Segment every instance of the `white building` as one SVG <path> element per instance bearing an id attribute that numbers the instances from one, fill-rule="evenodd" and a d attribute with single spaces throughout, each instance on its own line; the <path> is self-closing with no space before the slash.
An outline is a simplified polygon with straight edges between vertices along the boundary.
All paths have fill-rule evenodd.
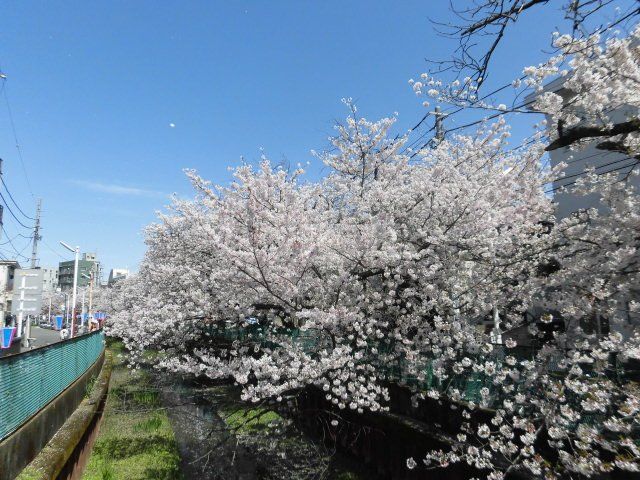
<path id="1" fill-rule="evenodd" d="M 553 201 L 557 204 L 556 215 L 558 220 L 567 217 L 578 210 L 599 207 L 598 196 L 594 194 L 587 196 L 573 194 L 572 189 L 577 179 L 584 175 L 587 168 L 594 168 L 597 174 L 617 173 L 620 178 L 628 178 L 636 190 L 640 194 L 640 175 L 629 175 L 633 168 L 638 166 L 638 160 L 623 153 L 596 148 L 599 143 L 603 142 L 604 138 L 595 138 L 590 144 L 573 150 L 569 147 L 563 147 L 552 150 L 549 153 L 551 167 L 555 167 L 562 163 L 567 165 L 562 169 L 563 174 L 553 182 Z M 637 118 L 639 114 L 638 109 L 628 105 L 620 105 L 612 108 L 608 115 L 608 120 L 615 124 L 627 121 L 631 118 Z M 572 96 L 572 92 L 564 87 L 565 78 L 558 78 L 545 86 L 544 92 L 552 92 L 560 95 L 563 99 L 564 104 L 568 106 Z M 640 317 L 628 311 L 626 325 L 613 327 L 625 335 L 629 334 L 640 321 Z M 628 300 L 640 301 L 640 290 L 634 290 Z M 529 94 L 525 101 L 529 106 L 539 93 Z M 599 319 L 598 329 L 602 330 L 603 320 Z M 576 116 L 580 117 L 580 111 L 572 111 Z"/>
<path id="2" fill-rule="evenodd" d="M 617 172 L 622 177 L 627 175 L 632 168 L 637 165 L 638 161 L 622 153 L 599 149 L 595 148 L 602 139 L 596 139 L 587 146 L 572 151 L 569 147 L 561 147 L 549 152 L 550 162 L 553 168 L 562 163 L 567 164 L 562 171 L 564 175 L 553 182 L 553 198 L 557 206 L 556 214 L 559 220 L 578 210 L 597 206 L 597 196 L 579 196 L 572 193 L 571 189 L 577 179 L 584 175 L 585 169 L 589 167 L 595 168 L 597 173 Z M 630 116 L 637 117 L 638 113 L 637 109 L 624 105 L 610 111 L 609 120 L 615 123 L 626 121 Z M 561 96 L 566 103 L 572 96 L 571 92 L 563 87 L 565 78 L 558 78 L 545 86 L 544 92 L 552 92 Z M 639 192 L 640 190 L 640 176 L 632 176 L 631 180 Z M 525 100 L 526 104 L 531 104 L 539 94 L 535 93 L 528 96 Z M 561 187 L 566 187 L 566 191 L 561 191 Z M 581 112 L 572 112 L 579 116 Z"/>
<path id="3" fill-rule="evenodd" d="M 55 292 L 58 285 L 58 269 L 50 267 L 40 267 L 40 270 L 42 270 L 42 292 Z"/>
<path id="4" fill-rule="evenodd" d="M 108 282 L 108 286 L 112 286 L 115 283 L 121 280 L 126 279 L 129 275 L 129 270 L 127 269 L 117 269 L 117 268 L 111 270 L 109 275 Z"/>
<path id="5" fill-rule="evenodd" d="M 4 327 L 4 317 L 10 314 L 12 305 L 12 298 L 14 285 L 15 271 L 20 268 L 20 264 L 16 261 L 12 260 L 0 260 L 0 322 Z"/>

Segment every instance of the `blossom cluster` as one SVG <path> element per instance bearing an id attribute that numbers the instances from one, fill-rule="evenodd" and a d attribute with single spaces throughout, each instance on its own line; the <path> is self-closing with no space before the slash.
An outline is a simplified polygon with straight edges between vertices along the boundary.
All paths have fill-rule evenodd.
<path id="1" fill-rule="evenodd" d="M 552 201 L 543 189 L 559 172 L 544 167 L 545 144 L 538 135 L 520 149 L 506 148 L 510 130 L 503 119 L 482 125 L 475 134 L 448 137 L 433 147 L 411 152 L 406 136 L 391 135 L 396 118 L 368 121 L 351 105 L 351 116 L 338 129 L 329 152 L 317 155 L 329 171 L 321 181 L 306 181 L 302 168 L 289 173 L 263 158 L 258 166 L 238 166 L 229 186 L 213 185 L 191 171 L 186 172 L 197 194 L 193 200 L 174 199 L 171 209 L 146 230 L 147 252 L 138 274 L 121 283 L 101 301 L 110 305 L 109 333 L 121 337 L 135 358 L 149 348 L 161 351 L 158 367 L 180 373 L 234 379 L 246 401 L 282 401 L 305 387 L 316 387 L 337 410 L 384 411 L 389 408 L 390 365 L 400 365 L 420 380 L 431 374 L 434 386 L 413 397 L 447 402 L 459 409 L 464 420 L 450 451 L 430 451 L 421 463 L 409 458 L 408 468 L 466 462 L 498 480 L 517 468 L 553 479 L 566 472 L 590 476 L 617 470 L 638 471 L 640 398 L 637 386 L 622 374 L 619 366 L 640 358 L 640 336 L 636 330 L 640 279 L 640 203 L 631 183 L 614 176 L 587 175 L 576 182 L 575 193 L 599 198 L 599 205 L 556 223 Z M 630 40 L 587 38 L 580 45 L 558 36 L 556 44 L 564 52 L 543 65 L 526 69 L 524 84 L 537 90 L 549 75 L 563 75 L 582 113 L 578 121 L 558 94 L 541 92 L 535 106 L 549 114 L 554 129 L 592 123 L 606 127 L 605 110 L 615 103 L 638 105 L 638 54 L 637 29 Z M 442 88 L 442 83 L 426 75 L 412 85 L 415 92 L 506 112 L 506 105 L 483 104 L 471 79 Z M 471 400 L 459 389 L 460 380 L 473 377 L 486 380 L 478 398 Z M 533 350 L 528 356 L 518 350 L 515 332 L 524 328 Z M 500 323 L 499 335 L 488 336 L 482 325 L 487 318 Z M 479 424 L 472 413 L 478 407 L 491 410 L 491 419 Z M 631 154 L 638 155 L 633 132 L 621 139 Z M 561 69 L 568 62 L 571 74 Z"/>

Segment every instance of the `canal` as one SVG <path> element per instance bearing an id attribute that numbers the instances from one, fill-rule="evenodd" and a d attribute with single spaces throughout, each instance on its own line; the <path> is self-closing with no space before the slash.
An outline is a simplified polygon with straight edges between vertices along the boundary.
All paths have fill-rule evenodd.
<path id="1" fill-rule="evenodd" d="M 326 448 L 322 441 L 308 437 L 292 421 L 271 410 L 248 405 L 239 399 L 239 390 L 231 385 L 210 385 L 168 377 L 164 375 L 156 375 L 161 391 L 162 404 L 167 410 L 180 450 L 184 478 L 207 480 L 279 480 L 283 479 L 300 480 L 312 479 L 359 480 L 376 478 L 356 460 Z"/>

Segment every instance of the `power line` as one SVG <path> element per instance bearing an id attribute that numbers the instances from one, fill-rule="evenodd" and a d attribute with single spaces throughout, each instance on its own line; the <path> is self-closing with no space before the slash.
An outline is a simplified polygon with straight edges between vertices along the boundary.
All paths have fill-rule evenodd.
<path id="1" fill-rule="evenodd" d="M 0 246 L 6 245 L 10 243 L 10 241 L 12 241 L 14 240 L 20 236 L 20 234 L 18 234 L 9 239 L 8 237 L 7 241 L 0 243 Z"/>
<path id="2" fill-rule="evenodd" d="M 16 256 L 21 257 L 26 260 L 29 260 L 29 257 L 26 257 L 23 253 L 31 244 L 31 238 L 29 238 L 29 240 L 25 246 L 26 247 L 22 248 L 19 252 L 18 250 L 15 246 L 12 240 L 11 240 L 8 235 L 7 238 L 8 242 Z"/>
<path id="3" fill-rule="evenodd" d="M 25 217 L 30 220 L 34 220 L 35 222 L 35 218 L 29 216 L 29 215 L 25 214 L 13 197 L 4 180 L 2 176 L 3 175 L 0 175 L 0 179 L 5 189 L 13 203 L 20 213 Z M 1 158 L 0 161 L 1 163 Z"/>
<path id="4" fill-rule="evenodd" d="M 6 78 L 7 77 L 3 76 L 2 81 L 2 91 L 7 109 L 11 126 L 16 148 L 29 191 L 32 197 L 35 197 L 33 192 L 27 171 L 25 165 L 20 144 L 18 140 L 15 124 L 9 100 L 7 93 L 6 82 Z M 1 66 L 0 69 L 1 72 Z"/>
<path id="5" fill-rule="evenodd" d="M 614 165 L 623 161 L 633 160 L 635 161 L 631 163 L 627 166 L 632 166 L 634 162 L 637 163 L 640 161 L 636 158 L 627 156 L 595 167 L 596 170 L 599 169 Z M 552 182 L 556 182 L 572 178 L 579 177 L 585 174 L 588 170 L 584 170 L 575 174 L 558 177 L 558 178 L 551 180 Z"/>
<path id="6" fill-rule="evenodd" d="M 44 240 L 41 242 L 53 253 L 62 259 L 65 260 L 68 258 L 61 254 L 52 247 Z"/>
<path id="7" fill-rule="evenodd" d="M 0 198 L 11 215 L 15 220 L 15 221 L 23 227 L 29 230 L 32 230 L 33 228 L 32 226 L 28 226 L 21 222 L 11 209 L 8 203 L 0 191 Z"/>
<path id="8" fill-rule="evenodd" d="M 603 175 L 626 169 L 627 168 L 631 168 L 630 171 L 634 168 L 640 163 L 634 158 L 635 162 L 630 164 L 625 165 L 603 172 L 597 172 L 597 175 Z M 563 188 L 576 184 L 578 181 L 578 179 L 574 180 L 574 181 L 554 187 L 544 192 L 546 194 L 554 192 Z"/>
<path id="9" fill-rule="evenodd" d="M 30 239 L 31 237 L 32 236 L 28 236 L 21 233 L 18 233 L 14 236 L 15 238 L 20 237 L 26 239 Z M 1 228 L 3 227 L 0 227 L 0 230 L 3 230 L 5 234 L 8 233 Z"/>
<path id="10" fill-rule="evenodd" d="M 0 193 L 0 197 L 4 203 L 4 205 L 9 211 L 11 215 L 16 221 L 19 225 L 23 226 L 25 228 L 30 229 L 32 228 L 25 225 L 25 224 L 20 221 L 11 209 L 11 208 L 1 192 Z M 2 168 L 2 159 L 0 159 L 0 179 L 2 179 L 2 173 L 3 175 Z M 2 180 L 3 185 L 4 181 Z M 6 184 L 5 187 L 6 189 Z"/>
<path id="11" fill-rule="evenodd" d="M 495 94 L 512 86 L 511 82 L 499 87 L 484 95 L 468 105 L 458 105 L 457 108 L 453 105 L 441 113 L 449 117 L 467 109 L 486 109 L 480 103 Z M 480 121 L 458 127 L 452 131 L 468 127 L 499 116 L 519 110 L 524 107 L 528 106 L 535 102 L 535 99 L 527 101 L 506 111 L 501 111 L 487 118 L 481 119 Z M 422 134 L 408 145 L 403 151 L 410 149 L 430 132 L 437 129 L 435 124 L 434 126 Z M 415 131 L 433 112 L 427 112 L 411 130 L 411 132 Z M 526 74 L 517 79 L 521 81 L 526 78 Z M 432 141 L 430 140 L 420 148 L 424 148 Z M 533 111 L 530 113 L 543 113 Z M 448 131 L 444 133 L 450 133 Z"/>

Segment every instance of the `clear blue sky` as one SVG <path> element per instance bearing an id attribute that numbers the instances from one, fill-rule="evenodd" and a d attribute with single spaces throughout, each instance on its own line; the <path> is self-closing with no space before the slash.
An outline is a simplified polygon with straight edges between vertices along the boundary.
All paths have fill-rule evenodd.
<path id="1" fill-rule="evenodd" d="M 253 1 L 105 1 L 4 1 L 0 7 L 0 66 L 8 78 L 5 84 L 33 196 L 43 198 L 41 265 L 56 265 L 64 251 L 57 241 L 80 245 L 83 251 L 97 251 L 106 268 L 125 267 L 136 268 L 144 252 L 142 230 L 175 192 L 185 197 L 192 194 L 181 170 L 188 166 L 214 182 L 228 182 L 227 166 L 258 159 L 261 147 L 274 161 L 314 162 L 309 150 L 325 148 L 334 121 L 347 115 L 340 98 L 354 97 L 362 114 L 372 119 L 399 111 L 399 130 L 410 128 L 425 111 L 406 82 L 426 70 L 425 57 L 447 56 L 454 44 L 438 36 L 427 19 L 449 20 L 448 1 Z M 549 34 L 558 21 L 547 8 L 524 19 L 518 35 L 510 34 L 495 63 L 496 81 L 516 77 L 524 66 L 541 60 L 540 50 L 549 44 Z M 0 96 L 0 155 L 4 160 L 4 179 L 25 212 L 33 216 L 34 202 L 19 160 L 4 98 Z M 0 243 L 20 232 L 27 234 L 5 211 L 5 231 Z M 28 242 L 20 236 L 13 241 L 19 252 Z M 10 245 L 1 245 L 0 254 L 12 257 Z M 316 161 L 310 168 L 313 176 L 320 172 Z"/>

